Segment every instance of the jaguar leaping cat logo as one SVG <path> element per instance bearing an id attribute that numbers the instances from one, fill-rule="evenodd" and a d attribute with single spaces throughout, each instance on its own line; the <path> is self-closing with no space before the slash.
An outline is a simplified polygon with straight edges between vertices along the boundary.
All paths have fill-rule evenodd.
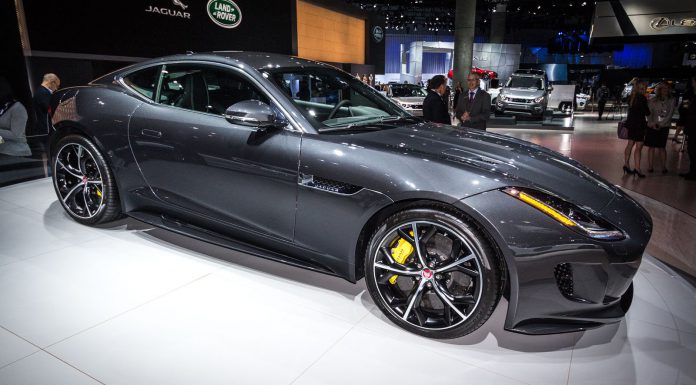
<path id="1" fill-rule="evenodd" d="M 180 0 L 173 0 L 173 4 L 182 8 L 182 10 L 186 10 L 188 7 L 188 5 L 186 5 Z"/>

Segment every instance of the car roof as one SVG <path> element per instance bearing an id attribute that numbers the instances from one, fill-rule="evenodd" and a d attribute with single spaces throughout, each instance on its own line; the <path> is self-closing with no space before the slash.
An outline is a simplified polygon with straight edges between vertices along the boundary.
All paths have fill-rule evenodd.
<path id="1" fill-rule="evenodd" d="M 543 76 L 546 74 L 544 70 L 536 69 L 519 69 L 515 71 L 514 71 L 513 75 L 526 75 L 539 76 Z"/>
<path id="2" fill-rule="evenodd" d="M 423 88 L 422 86 L 415 84 L 407 83 L 409 84 L 403 83 L 394 83 L 396 84 L 391 84 L 392 87 L 397 87 L 395 88 L 404 87 L 419 88 Z"/>
<path id="3" fill-rule="evenodd" d="M 115 76 L 121 76 L 148 66 L 170 62 L 187 61 L 201 61 L 212 62 L 231 65 L 241 68 L 247 66 L 259 70 L 267 68 L 301 68 L 312 67 L 323 68 L 335 68 L 328 64 L 311 60 L 299 58 L 295 56 L 274 53 L 258 52 L 236 51 L 216 51 L 212 52 L 179 54 L 155 58 L 134 64 L 103 76 L 89 83 L 92 84 L 109 83 L 113 80 Z"/>

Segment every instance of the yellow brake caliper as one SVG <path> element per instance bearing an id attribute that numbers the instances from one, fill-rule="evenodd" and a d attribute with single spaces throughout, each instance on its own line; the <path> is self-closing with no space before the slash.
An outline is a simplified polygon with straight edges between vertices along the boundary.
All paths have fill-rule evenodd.
<path id="1" fill-rule="evenodd" d="M 412 245 L 406 240 L 400 237 L 391 249 L 391 255 L 394 260 L 398 263 L 403 265 L 407 258 L 413 253 L 414 249 Z M 392 275 L 389 280 L 390 284 L 395 284 L 398 277 L 397 275 Z M 413 236 L 413 232 L 411 230 L 410 235 Z"/>

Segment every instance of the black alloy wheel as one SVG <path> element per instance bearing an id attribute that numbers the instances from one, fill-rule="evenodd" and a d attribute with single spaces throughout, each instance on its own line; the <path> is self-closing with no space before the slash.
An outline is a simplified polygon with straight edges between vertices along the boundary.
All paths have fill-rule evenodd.
<path id="1" fill-rule="evenodd" d="M 113 176 L 103 156 L 93 143 L 83 136 L 77 135 L 68 135 L 57 142 L 51 161 L 53 183 L 61 204 L 69 215 L 82 224 L 90 225 L 104 223 L 118 218 L 121 212 L 119 199 Z"/>
<path id="2" fill-rule="evenodd" d="M 502 293 L 501 280 L 502 267 L 495 252 L 481 231 L 470 221 L 461 219 L 454 210 L 439 205 L 429 208 L 411 209 L 397 213 L 387 219 L 372 236 L 368 249 L 365 277 L 368 289 L 374 301 L 386 316 L 395 323 L 408 331 L 431 338 L 448 339 L 469 334 L 485 323 L 492 313 Z"/>

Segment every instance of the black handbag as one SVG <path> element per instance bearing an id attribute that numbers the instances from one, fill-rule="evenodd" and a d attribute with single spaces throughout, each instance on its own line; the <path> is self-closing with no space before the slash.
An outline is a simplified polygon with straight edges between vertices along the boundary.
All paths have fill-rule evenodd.
<path id="1" fill-rule="evenodd" d="M 623 120 L 618 122 L 617 133 L 618 138 L 621 139 L 628 139 L 628 127 L 626 126 L 626 122 L 627 121 Z"/>

